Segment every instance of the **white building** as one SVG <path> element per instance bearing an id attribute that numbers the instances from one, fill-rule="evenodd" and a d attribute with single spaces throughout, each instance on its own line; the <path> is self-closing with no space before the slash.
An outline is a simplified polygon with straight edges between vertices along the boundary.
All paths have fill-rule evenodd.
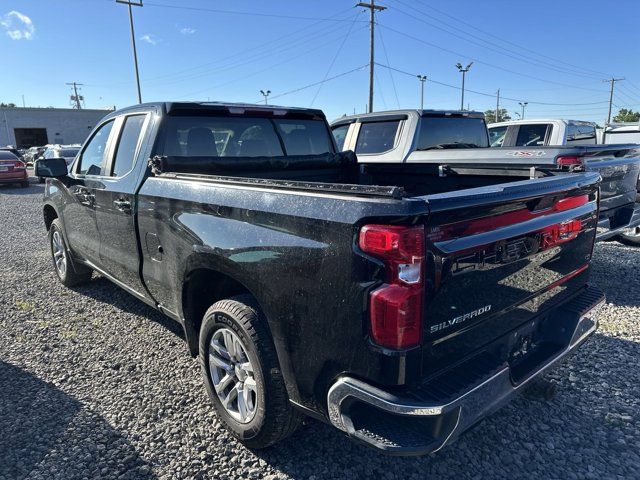
<path id="1" fill-rule="evenodd" d="M 19 108 L 0 108 L 0 146 L 12 145 L 18 148 L 27 148 L 31 146 L 39 146 L 49 144 L 65 144 L 82 143 L 99 120 L 112 111 L 110 110 L 42 108 Z"/>

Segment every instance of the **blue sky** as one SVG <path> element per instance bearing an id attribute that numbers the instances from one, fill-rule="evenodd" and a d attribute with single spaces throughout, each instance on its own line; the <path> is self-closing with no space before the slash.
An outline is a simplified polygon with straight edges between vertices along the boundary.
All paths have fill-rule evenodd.
<path id="1" fill-rule="evenodd" d="M 377 0 L 388 9 L 378 15 L 376 62 L 395 68 L 376 67 L 375 110 L 420 106 L 420 85 L 415 74 L 426 74 L 429 79 L 425 86 L 425 108 L 460 108 L 460 89 L 460 76 L 454 64 L 474 62 L 467 76 L 465 102 L 478 111 L 494 107 L 498 87 L 510 114 L 520 110 L 518 100 L 530 102 L 525 113 L 528 118 L 547 116 L 602 121 L 607 117 L 608 85 L 601 80 L 612 75 L 627 78 L 616 86 L 615 105 L 640 110 L 640 43 L 636 40 L 640 11 L 640 1 L 545 0 L 527 1 L 487 0 Z M 260 102 L 260 90 L 270 90 L 273 104 L 323 108 L 329 118 L 364 110 L 368 97 L 368 14 L 348 0 L 154 0 L 134 10 L 143 100 L 208 100 Z M 0 45 L 5 71 L 0 77 L 0 101 L 22 104 L 22 94 L 27 106 L 68 107 L 70 90 L 65 82 L 82 82 L 87 109 L 135 104 L 136 97 L 127 7 L 112 0 L 1 0 L 0 5 Z M 324 84 L 302 88 L 325 80 Z"/>

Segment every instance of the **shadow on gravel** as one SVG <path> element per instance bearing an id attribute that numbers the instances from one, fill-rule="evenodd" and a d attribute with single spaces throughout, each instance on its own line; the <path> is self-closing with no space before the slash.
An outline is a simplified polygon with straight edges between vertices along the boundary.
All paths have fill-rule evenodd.
<path id="1" fill-rule="evenodd" d="M 131 444 L 102 417 L 85 409 L 82 404 L 54 386 L 15 366 L 0 361 L 0 479 L 23 479 L 36 469 L 43 478 L 95 478 L 152 479 L 150 467 L 139 457 Z"/>
<path id="2" fill-rule="evenodd" d="M 105 278 L 100 276 L 94 277 L 90 283 L 73 288 L 77 293 L 89 297 L 102 303 L 112 305 L 125 312 L 146 317 L 150 320 L 162 326 L 184 340 L 184 333 L 182 328 L 178 323 L 139 300 Z"/>
<path id="3" fill-rule="evenodd" d="M 44 192 L 44 184 L 31 183 L 29 187 L 24 188 L 16 184 L 0 184 L 0 194 L 17 195 L 29 195 L 36 194 Z M 40 201 L 42 199 L 37 199 Z"/>
<path id="4" fill-rule="evenodd" d="M 633 478 L 640 467 L 640 444 L 635 423 L 637 416 L 636 399 L 640 397 L 639 370 L 629 373 L 630 362 L 637 365 L 640 357 L 640 343 L 597 334 L 569 362 L 551 371 L 551 380 L 558 384 L 557 394 L 551 401 L 531 400 L 517 395 L 511 403 L 493 414 L 436 454 L 420 457 L 390 457 L 356 444 L 331 427 L 312 420 L 292 437 L 267 450 L 254 452 L 274 469 L 294 478 L 306 478 L 313 474 L 317 478 L 396 478 L 400 479 L 425 478 Z"/>

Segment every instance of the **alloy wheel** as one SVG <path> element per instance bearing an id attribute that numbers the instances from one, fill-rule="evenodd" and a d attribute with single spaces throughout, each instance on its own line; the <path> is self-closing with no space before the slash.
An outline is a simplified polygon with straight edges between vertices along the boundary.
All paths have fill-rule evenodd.
<path id="1" fill-rule="evenodd" d="M 55 266 L 58 273 L 61 278 L 65 276 L 67 268 L 67 262 L 66 253 L 63 242 L 62 237 L 57 230 L 53 232 L 52 239 L 52 251 L 54 259 Z"/>

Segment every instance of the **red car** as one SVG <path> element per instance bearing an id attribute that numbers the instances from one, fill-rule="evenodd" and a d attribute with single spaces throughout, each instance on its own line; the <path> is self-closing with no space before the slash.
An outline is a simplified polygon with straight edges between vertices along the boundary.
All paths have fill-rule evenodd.
<path id="1" fill-rule="evenodd" d="M 13 183 L 18 183 L 23 187 L 29 187 L 29 182 L 25 163 L 9 151 L 4 151 L 0 150 L 0 184 Z"/>

